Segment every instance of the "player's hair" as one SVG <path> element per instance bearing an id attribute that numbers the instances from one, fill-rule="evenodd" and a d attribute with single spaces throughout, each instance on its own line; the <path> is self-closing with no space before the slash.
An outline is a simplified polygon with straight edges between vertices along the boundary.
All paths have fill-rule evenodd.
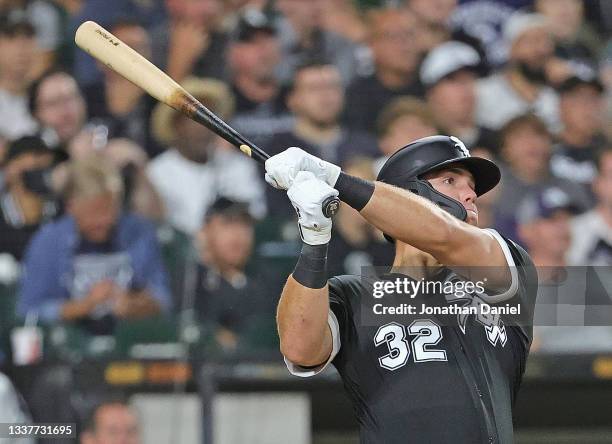
<path id="1" fill-rule="evenodd" d="M 551 134 L 543 121 L 533 113 L 529 113 L 515 117 L 504 125 L 500 132 L 500 137 L 501 147 L 505 146 L 509 138 L 517 131 L 525 128 L 530 130 L 537 134 L 550 138 Z"/>
<path id="2" fill-rule="evenodd" d="M 391 127 L 397 119 L 406 115 L 413 115 L 435 128 L 437 128 L 436 120 L 428 105 L 421 100 L 410 96 L 402 96 L 395 99 L 383 108 L 377 120 L 377 133 L 380 137 L 386 135 Z"/>
<path id="3" fill-rule="evenodd" d="M 98 154 L 93 154 L 80 159 L 69 162 L 67 178 L 63 191 L 64 200 L 95 197 L 106 193 L 110 193 L 116 196 L 119 200 L 123 194 L 123 183 L 119 170 L 103 156 Z"/>

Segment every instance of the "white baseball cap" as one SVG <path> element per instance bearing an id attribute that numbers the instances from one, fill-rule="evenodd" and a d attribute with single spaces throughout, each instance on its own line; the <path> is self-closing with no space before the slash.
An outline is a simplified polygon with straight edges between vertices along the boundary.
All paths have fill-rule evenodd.
<path id="1" fill-rule="evenodd" d="M 421 65 L 420 74 L 420 79 L 424 86 L 429 87 L 434 85 L 444 78 L 454 73 L 463 69 L 476 69 L 481 61 L 480 57 L 476 50 L 469 45 L 456 41 L 448 41 L 432 49 L 428 54 Z"/>
<path id="2" fill-rule="evenodd" d="M 549 23 L 547 18 L 543 14 L 535 13 L 516 12 L 510 16 L 504 27 L 503 35 L 506 42 L 509 47 L 513 45 L 514 42 L 526 32 L 533 29 L 546 28 Z"/>

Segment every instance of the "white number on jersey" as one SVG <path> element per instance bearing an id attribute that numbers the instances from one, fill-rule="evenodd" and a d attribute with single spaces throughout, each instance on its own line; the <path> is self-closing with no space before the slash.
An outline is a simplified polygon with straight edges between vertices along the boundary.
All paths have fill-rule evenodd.
<path id="1" fill-rule="evenodd" d="M 381 367 L 391 370 L 395 370 L 404 366 L 408 361 L 410 354 L 410 348 L 412 350 L 414 362 L 443 361 L 447 361 L 446 350 L 429 348 L 439 343 L 442 339 L 442 332 L 440 327 L 434 322 L 427 319 L 414 321 L 408 328 L 394 322 L 381 326 L 378 330 L 374 338 L 374 342 L 377 347 L 386 344 L 388 353 L 378 359 Z M 406 332 L 411 335 L 416 336 L 412 341 L 409 348 Z"/>

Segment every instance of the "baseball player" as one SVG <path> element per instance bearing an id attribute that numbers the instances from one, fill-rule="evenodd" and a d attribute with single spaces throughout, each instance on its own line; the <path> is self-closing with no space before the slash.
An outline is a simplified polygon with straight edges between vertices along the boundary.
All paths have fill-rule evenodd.
<path id="1" fill-rule="evenodd" d="M 373 296 L 367 280 L 356 276 L 327 277 L 325 268 L 328 243 L 331 237 L 332 220 L 322 216 L 321 203 L 331 196 L 337 196 L 395 242 L 396 254 L 393 267 L 409 266 L 429 270 L 428 278 L 448 282 L 463 279 L 458 267 L 471 267 L 471 280 L 482 279 L 486 284 L 486 292 L 468 296 L 468 302 L 490 307 L 502 304 L 519 303 L 532 312 L 538 279 L 531 260 L 522 248 L 493 230 L 478 228 L 477 198 L 496 186 L 500 179 L 499 167 L 488 160 L 471 156 L 459 138 L 434 135 L 411 143 L 389 157 L 374 183 L 344 174 L 339 167 L 315 157 L 298 148 L 290 148 L 266 161 L 266 180 L 275 187 L 285 189 L 297 212 L 303 247 L 294 271 L 288 279 L 279 302 L 277 319 L 282 354 L 291 373 L 303 377 L 315 375 L 332 363 L 341 376 L 358 418 L 362 443 L 513 443 L 512 408 L 521 381 L 532 337 L 531 327 L 496 316 L 460 316 L 457 324 L 442 323 L 434 316 L 418 316 L 406 326 L 394 321 L 375 326 L 362 322 L 362 300 Z M 431 302 L 442 295 L 431 295 Z"/>

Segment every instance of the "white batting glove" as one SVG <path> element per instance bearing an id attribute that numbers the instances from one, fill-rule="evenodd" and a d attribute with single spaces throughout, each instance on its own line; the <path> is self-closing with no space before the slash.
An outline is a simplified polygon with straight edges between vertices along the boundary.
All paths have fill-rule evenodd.
<path id="1" fill-rule="evenodd" d="M 301 237 L 304 242 L 311 245 L 320 245 L 329 243 L 331 236 L 332 220 L 324 215 L 322 211 L 322 203 L 331 196 L 338 196 L 338 191 L 334 189 L 326 183 L 316 178 L 313 173 L 306 171 L 299 171 L 295 177 L 292 184 L 288 190 L 287 194 L 297 213 Z"/>
<path id="2" fill-rule="evenodd" d="M 330 186 L 334 186 L 341 172 L 341 168 L 312 155 L 297 147 L 290 147 L 284 151 L 266 160 L 265 165 L 266 172 L 265 176 L 265 180 L 272 186 L 279 189 L 289 189 L 294 181 L 297 174 L 301 171 L 307 171 L 312 173 L 317 178 L 323 181 Z"/>

